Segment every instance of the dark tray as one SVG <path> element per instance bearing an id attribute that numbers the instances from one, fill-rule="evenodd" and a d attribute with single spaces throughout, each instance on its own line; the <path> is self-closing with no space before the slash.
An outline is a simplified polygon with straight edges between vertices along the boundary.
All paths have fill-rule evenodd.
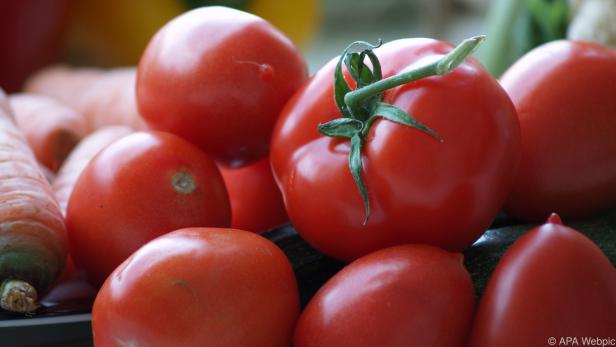
<path id="1" fill-rule="evenodd" d="M 36 313 L 29 315 L 18 314 L 0 311 L 0 346 L 5 347 L 86 347 L 93 346 L 91 327 L 91 308 L 96 292 L 84 279 L 76 278 L 56 286 L 41 299 L 41 306 Z"/>

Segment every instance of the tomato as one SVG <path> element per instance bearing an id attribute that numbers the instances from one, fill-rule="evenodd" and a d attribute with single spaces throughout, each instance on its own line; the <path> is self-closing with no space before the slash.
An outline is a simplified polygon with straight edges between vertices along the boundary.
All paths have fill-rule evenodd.
<path id="1" fill-rule="evenodd" d="M 470 347 L 493 346 L 548 346 L 550 336 L 561 345 L 561 338 L 572 337 L 578 338 L 578 345 L 582 345 L 581 338 L 613 338 L 616 325 L 616 269 L 595 244 L 581 233 L 562 225 L 559 216 L 553 215 L 547 223 L 529 232 L 516 241 L 500 260 L 481 299 L 474 324 Z"/>
<path id="2" fill-rule="evenodd" d="M 383 347 L 404 346 L 465 346 L 473 315 L 475 298 L 471 279 L 463 264 L 461 255 L 450 253 L 435 247 L 423 245 L 402 245 L 381 250 L 356 260 L 331 278 L 312 299 L 301 315 L 295 331 L 294 347 L 325 346 Z"/>
<path id="3" fill-rule="evenodd" d="M 231 227 L 256 232 L 263 232 L 283 224 L 288 221 L 281 193 L 273 177 L 271 170 L 269 157 L 244 167 L 233 169 L 221 167 L 220 168 L 229 196 L 232 214 Z"/>
<path id="4" fill-rule="evenodd" d="M 190 11 L 172 20 L 157 32 L 148 45 L 139 63 L 137 81 L 137 100 L 139 111 L 152 128 L 172 132 L 194 143 L 216 159 L 226 165 L 236 167 L 264 157 L 268 152 L 271 133 L 279 113 L 287 100 L 301 85 L 306 77 L 306 68 L 299 52 L 292 42 L 270 24 L 258 17 L 240 11 L 222 7 L 206 7 Z"/>
<path id="5" fill-rule="evenodd" d="M 92 312 L 92 323 L 95 345 L 100 347 L 124 345 L 155 346 L 197 346 L 286 347 L 290 344 L 293 330 L 299 313 L 299 298 L 297 286 L 291 265 L 282 251 L 271 242 L 253 233 L 239 230 L 207 228 L 189 228 L 172 232 L 156 239 L 142 247 L 114 271 L 104 284 L 95 300 Z"/>
<path id="6" fill-rule="evenodd" d="M 223 180 L 214 162 L 193 145 L 175 135 L 159 132 L 139 132 L 127 136 L 111 144 L 94 157 L 81 174 L 69 199 L 66 218 L 71 253 L 77 265 L 85 270 L 89 281 L 99 286 L 112 271 L 133 252 L 148 241 L 160 235 L 182 227 L 203 226 L 226 227 L 230 225 L 230 207 Z"/>
<path id="7" fill-rule="evenodd" d="M 22 1 L 10 0 L 0 2 L 0 53 L 0 85 L 6 92 L 17 92 L 26 78 L 35 71 L 54 61 L 58 56 L 59 50 L 67 16 L 69 0 L 54 0 L 26 2 Z"/>
<path id="8" fill-rule="evenodd" d="M 377 119 L 365 138 L 362 153 L 364 179 L 372 211 L 367 223 L 363 224 L 365 212 L 361 196 L 349 170 L 348 158 L 352 140 L 326 137 L 317 132 L 317 126 L 341 116 L 334 100 L 333 74 L 336 67 L 336 61 L 329 62 L 291 99 L 282 112 L 272 139 L 271 160 L 275 177 L 284 197 L 286 208 L 291 221 L 303 238 L 323 253 L 344 260 L 351 260 L 375 250 L 402 243 L 424 243 L 439 246 L 451 251 L 462 251 L 481 235 L 496 215 L 508 193 L 515 173 L 520 146 L 519 129 L 513 105 L 505 92 L 475 59 L 470 58 L 446 75 L 426 78 L 383 92 L 383 100 L 407 112 L 445 139 L 441 142 L 423 132 L 385 119 Z M 428 39 L 405 39 L 387 43 L 374 51 L 381 61 L 384 77 L 434 61 L 451 50 L 450 44 Z"/>
<path id="9" fill-rule="evenodd" d="M 522 154 L 518 175 L 505 208 L 506 212 L 520 219 L 541 221 L 554 210 L 564 217 L 575 218 L 599 214 L 616 204 L 616 149 L 616 99 L 613 94 L 616 87 L 616 51 L 588 42 L 556 41 L 536 48 L 516 62 L 501 78 L 501 83 L 508 92 L 518 111 L 522 137 Z"/>

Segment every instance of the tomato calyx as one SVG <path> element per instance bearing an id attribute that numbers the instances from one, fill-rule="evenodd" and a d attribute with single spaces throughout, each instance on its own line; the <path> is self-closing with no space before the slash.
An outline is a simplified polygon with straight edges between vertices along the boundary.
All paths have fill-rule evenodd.
<path id="1" fill-rule="evenodd" d="M 346 138 L 351 140 L 351 147 L 348 158 L 350 171 L 363 200 L 365 215 L 363 225 L 367 224 L 371 211 L 367 188 L 362 177 L 363 168 L 361 155 L 361 151 L 368 133 L 375 120 L 379 117 L 384 118 L 396 123 L 418 129 L 443 143 L 444 139 L 434 131 L 418 121 L 410 114 L 390 104 L 382 102 L 382 93 L 389 89 L 430 76 L 444 75 L 453 70 L 463 62 L 466 57 L 473 53 L 484 40 L 485 35 L 471 37 L 465 40 L 448 53 L 436 61 L 388 78 L 383 79 L 380 62 L 373 50 L 381 45 L 381 40 L 375 45 L 362 41 L 354 42 L 343 51 L 337 64 L 334 75 L 334 98 L 339 111 L 343 117 L 318 125 L 319 132 L 326 136 L 338 138 Z M 343 62 L 356 85 L 356 89 L 352 91 L 344 76 L 342 69 Z M 366 66 L 365 57 L 368 57 L 372 67 Z M 351 51 L 358 46 L 362 47 L 360 51 Z"/>

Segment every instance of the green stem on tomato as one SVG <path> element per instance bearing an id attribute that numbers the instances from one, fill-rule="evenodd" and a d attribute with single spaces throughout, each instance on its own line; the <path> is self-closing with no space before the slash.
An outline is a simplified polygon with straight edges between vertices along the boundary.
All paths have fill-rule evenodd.
<path id="1" fill-rule="evenodd" d="M 400 74 L 389 77 L 347 93 L 344 97 L 345 104 L 351 109 L 356 109 L 361 102 L 373 96 L 381 93 L 389 89 L 424 78 L 436 75 L 443 75 L 454 69 L 469 55 L 474 52 L 485 39 L 485 35 L 468 38 L 447 54 L 437 61 Z"/>
<path id="2" fill-rule="evenodd" d="M 382 79 L 380 65 L 378 59 L 372 50 L 377 47 L 364 42 L 353 43 L 344 50 L 336 67 L 334 78 L 335 90 L 334 98 L 342 117 L 319 125 L 318 130 L 326 136 L 346 138 L 351 139 L 351 148 L 348 158 L 350 171 L 363 200 L 365 212 L 364 226 L 367 222 L 371 212 L 367 188 L 363 178 L 363 168 L 361 156 L 361 152 L 365 139 L 378 116 L 405 126 L 413 127 L 430 135 L 442 142 L 443 140 L 437 133 L 421 123 L 404 111 L 381 101 L 383 92 L 389 89 L 430 76 L 447 74 L 458 66 L 485 40 L 485 36 L 476 36 L 465 40 L 448 53 L 436 61 L 403 73 Z M 344 62 L 351 76 L 359 87 L 355 90 L 351 90 L 342 73 L 342 66 Z M 350 48 L 358 44 L 368 47 L 364 51 L 349 53 Z M 369 68 L 364 62 L 365 57 L 369 57 L 373 68 Z"/>

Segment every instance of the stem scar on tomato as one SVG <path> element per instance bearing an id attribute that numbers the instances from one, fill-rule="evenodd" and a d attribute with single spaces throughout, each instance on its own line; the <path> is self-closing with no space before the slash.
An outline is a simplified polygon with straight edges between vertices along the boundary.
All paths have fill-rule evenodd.
<path id="1" fill-rule="evenodd" d="M 171 180 L 172 186 L 176 192 L 183 194 L 189 194 L 193 192 L 196 188 L 196 183 L 190 173 L 186 171 L 179 171 L 172 176 Z"/>
<path id="2" fill-rule="evenodd" d="M 362 176 L 362 164 L 361 153 L 367 134 L 377 117 L 381 117 L 402 125 L 418 129 L 443 143 L 444 139 L 434 131 L 418 121 L 411 115 L 393 105 L 382 102 L 382 93 L 387 90 L 401 85 L 427 77 L 446 74 L 453 70 L 463 62 L 465 58 L 474 52 L 485 39 L 485 35 L 479 35 L 465 40 L 444 56 L 436 61 L 400 74 L 383 79 L 380 62 L 373 50 L 381 45 L 381 40 L 375 45 L 362 41 L 357 41 L 348 46 L 341 55 L 336 67 L 334 75 L 334 98 L 339 111 L 342 117 L 318 125 L 319 132 L 327 136 L 337 138 L 346 138 L 351 140 L 351 147 L 348 158 L 350 171 L 363 200 L 365 211 L 364 225 L 366 224 L 371 212 L 367 189 Z M 343 63 L 357 86 L 355 90 L 351 90 L 344 77 L 342 70 Z M 358 52 L 352 51 L 355 46 L 364 47 Z M 366 56 L 370 61 L 372 68 L 365 64 Z"/>

